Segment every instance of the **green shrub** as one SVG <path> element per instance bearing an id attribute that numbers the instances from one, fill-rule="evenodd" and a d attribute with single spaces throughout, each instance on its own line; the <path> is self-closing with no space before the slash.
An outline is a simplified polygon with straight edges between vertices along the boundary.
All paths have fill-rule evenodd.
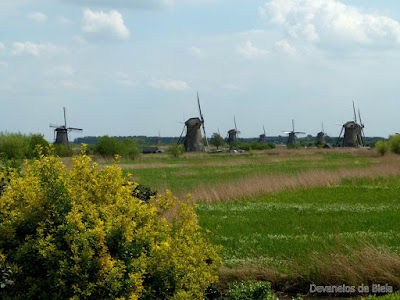
<path id="1" fill-rule="evenodd" d="M 5 286 L 1 291 L 2 298 L 41 299 L 200 299 L 208 286 L 217 280 L 217 274 L 221 264 L 217 251 L 200 227 L 191 201 L 179 201 L 168 192 L 151 203 L 147 204 L 132 195 L 132 186 L 122 174 L 122 170 L 114 165 L 100 170 L 84 153 L 73 160 L 72 168 L 69 172 L 57 157 L 43 156 L 36 160 L 28 162 L 23 173 L 10 172 L 10 183 L 0 200 L 0 265 L 10 267 L 9 271 L 1 271 L 2 283 L 6 272 L 13 283 Z"/>
<path id="2" fill-rule="evenodd" d="M 133 189 L 132 195 L 137 198 L 141 200 L 146 203 L 150 203 L 148 202 L 152 199 L 151 198 L 157 195 L 157 192 L 153 190 L 149 187 L 139 184 L 137 184 Z"/>
<path id="3" fill-rule="evenodd" d="M 243 282 L 237 283 L 239 282 L 230 283 L 228 287 L 228 294 L 226 299 L 233 300 L 279 300 L 279 298 L 275 295 L 271 289 L 271 286 L 269 282 L 257 281 L 251 280 L 247 282 Z"/>
<path id="4" fill-rule="evenodd" d="M 389 143 L 387 141 L 383 140 L 380 140 L 376 142 L 375 147 L 378 153 L 382 155 L 383 157 L 386 154 L 389 149 Z"/>
<path id="5" fill-rule="evenodd" d="M 135 142 L 131 139 L 126 139 L 122 141 L 115 137 L 104 136 L 97 139 L 97 143 L 95 149 L 96 153 L 97 153 L 104 157 L 109 158 L 115 157 L 115 155 L 119 155 L 127 159 L 133 159 L 137 158 L 140 154 L 140 152 Z"/>
<path id="6" fill-rule="evenodd" d="M 9 159 L 22 159 L 28 156 L 30 146 L 30 138 L 24 134 L 18 133 L 0 133 L 0 153 L 2 153 Z"/>
<path id="7" fill-rule="evenodd" d="M 36 147 L 39 146 L 43 149 L 48 149 L 49 144 L 44 138 L 43 134 L 36 134 L 26 135 L 19 133 L 0 133 L 0 153 L 8 159 L 18 159 L 31 158 L 35 157 L 36 153 Z"/>
<path id="8" fill-rule="evenodd" d="M 396 292 L 396 293 L 389 294 L 381 296 L 369 295 L 370 296 L 360 298 L 360 300 L 396 300 L 400 299 L 400 292 Z"/>
<path id="9" fill-rule="evenodd" d="M 112 158 L 117 154 L 121 155 L 124 151 L 124 145 L 121 141 L 114 137 L 102 136 L 104 137 L 99 137 L 97 140 L 96 149 L 95 147 L 96 153 L 97 153 L 104 157 Z"/>
<path id="10" fill-rule="evenodd" d="M 36 150 L 38 146 L 42 149 L 42 152 L 48 154 L 47 152 L 49 148 L 49 142 L 48 142 L 44 139 L 44 135 L 40 134 L 33 134 L 28 138 L 30 138 L 29 143 L 28 157 L 31 158 L 37 157 L 37 150 Z"/>
<path id="11" fill-rule="evenodd" d="M 53 146 L 54 150 L 54 154 L 59 157 L 72 157 L 73 155 L 73 151 L 71 147 L 70 146 L 66 146 L 61 144 L 54 144 Z"/>
<path id="12" fill-rule="evenodd" d="M 389 139 L 389 144 L 391 152 L 395 153 L 396 154 L 400 154 L 400 134 L 395 134 L 397 135 L 390 136 Z"/>
<path id="13" fill-rule="evenodd" d="M 133 160 L 139 157 L 140 155 L 140 151 L 133 139 L 128 138 L 123 140 L 123 143 L 125 147 L 124 151 L 121 155 L 132 160 Z"/>
<path id="14" fill-rule="evenodd" d="M 232 150 L 236 149 L 240 149 L 248 151 L 251 149 L 254 150 L 264 150 L 273 149 L 276 147 L 275 144 L 271 143 L 272 142 L 267 143 L 263 143 L 255 142 L 247 143 L 233 142 L 235 143 L 231 143 L 230 148 Z"/>
<path id="15" fill-rule="evenodd" d="M 184 149 L 183 145 L 181 145 L 173 143 L 173 144 L 170 145 L 167 151 L 171 157 L 176 158 L 177 158 L 183 154 L 185 150 Z"/>

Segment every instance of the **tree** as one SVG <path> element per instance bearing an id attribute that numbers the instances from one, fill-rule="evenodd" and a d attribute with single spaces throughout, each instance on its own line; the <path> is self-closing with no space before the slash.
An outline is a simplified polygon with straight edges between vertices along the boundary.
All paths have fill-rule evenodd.
<path id="1" fill-rule="evenodd" d="M 220 135 L 221 134 L 215 133 L 213 133 L 212 138 L 211 136 L 210 143 L 218 148 L 217 149 L 218 151 L 219 146 L 220 146 L 224 145 L 225 141 L 224 140 Z"/>
<path id="2" fill-rule="evenodd" d="M 389 145 L 391 152 L 395 153 L 396 154 L 400 154 L 400 134 L 396 134 L 389 137 Z"/>
<path id="3" fill-rule="evenodd" d="M 382 140 L 380 140 L 376 142 L 375 147 L 378 153 L 384 156 L 385 154 L 389 149 L 389 145 L 388 141 Z"/>

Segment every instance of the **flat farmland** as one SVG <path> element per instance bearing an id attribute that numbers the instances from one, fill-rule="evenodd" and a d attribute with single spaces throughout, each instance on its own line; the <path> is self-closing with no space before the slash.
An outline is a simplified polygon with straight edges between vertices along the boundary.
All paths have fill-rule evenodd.
<path id="1" fill-rule="evenodd" d="M 225 265 L 221 270 L 221 286 L 232 280 L 255 278 L 271 281 L 277 290 L 306 292 L 310 283 L 321 284 L 350 284 L 387 283 L 400 288 L 400 157 L 395 155 L 379 156 L 372 150 L 337 149 L 321 150 L 314 149 L 292 150 L 282 149 L 242 154 L 218 153 L 186 154 L 179 158 L 171 158 L 164 154 L 144 156 L 137 161 L 119 163 L 125 172 L 132 174 L 133 179 L 162 193 L 168 189 L 181 198 L 190 193 L 196 203 L 199 222 L 202 227 L 211 231 L 211 238 L 215 244 L 224 246 L 221 252 Z"/>

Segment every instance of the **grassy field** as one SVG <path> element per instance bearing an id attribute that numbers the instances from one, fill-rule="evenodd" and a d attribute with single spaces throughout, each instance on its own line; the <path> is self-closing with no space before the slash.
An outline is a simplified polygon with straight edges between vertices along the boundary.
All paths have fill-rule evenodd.
<path id="1" fill-rule="evenodd" d="M 374 151 L 362 150 L 326 150 L 306 149 L 302 150 L 277 150 L 258 152 L 252 154 L 188 154 L 181 158 L 173 159 L 163 155 L 152 155 L 133 162 L 121 162 L 121 167 L 137 181 L 161 192 L 170 188 L 179 198 L 190 192 L 198 204 L 197 211 L 201 227 L 212 231 L 213 243 L 223 245 L 222 255 L 225 265 L 221 272 L 221 284 L 234 280 L 253 277 L 271 281 L 277 290 L 306 292 L 310 283 L 327 285 L 334 284 L 388 283 L 400 289 L 400 157 L 393 155 L 380 157 Z"/>

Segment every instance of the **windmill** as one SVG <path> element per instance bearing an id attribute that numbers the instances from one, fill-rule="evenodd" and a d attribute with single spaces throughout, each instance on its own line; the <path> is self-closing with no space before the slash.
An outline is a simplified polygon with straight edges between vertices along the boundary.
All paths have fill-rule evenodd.
<path id="1" fill-rule="evenodd" d="M 324 127 L 322 122 L 322 131 L 318 133 L 316 138 L 316 142 L 319 142 L 325 144 L 326 142 L 325 136 L 326 136 L 325 132 L 324 131 Z"/>
<path id="2" fill-rule="evenodd" d="M 287 144 L 288 146 L 295 145 L 296 143 L 296 134 L 305 134 L 305 132 L 296 132 L 294 128 L 294 121 L 292 118 L 292 131 L 285 131 L 283 132 L 289 134 Z"/>
<path id="3" fill-rule="evenodd" d="M 233 142 L 237 142 L 238 140 L 238 134 L 241 132 L 237 130 L 236 120 L 234 116 L 234 119 L 235 129 L 232 129 L 228 131 L 228 135 L 227 140 L 228 144 L 231 144 Z"/>
<path id="4" fill-rule="evenodd" d="M 363 147 L 364 143 L 364 137 L 365 137 L 363 129 L 364 129 L 364 125 L 362 122 L 361 117 L 360 110 L 358 110 L 360 124 L 358 124 L 356 111 L 355 109 L 354 100 L 353 103 L 354 121 L 349 121 L 344 124 L 343 125 L 337 141 L 336 146 L 339 146 L 339 144 L 343 131 L 344 133 L 341 147 Z"/>
<path id="5" fill-rule="evenodd" d="M 67 108 L 63 107 L 64 117 L 64 125 L 56 126 L 58 125 L 50 125 L 51 128 L 55 128 L 54 131 L 54 135 L 55 139 L 54 144 L 61 144 L 65 146 L 69 146 L 68 133 L 72 131 L 81 131 L 84 129 L 69 127 L 67 127 L 66 116 L 66 109 Z"/>
<path id="6" fill-rule="evenodd" d="M 265 129 L 263 124 L 263 135 L 262 133 L 259 137 L 259 143 L 267 143 L 267 139 Z"/>
<path id="7" fill-rule="evenodd" d="M 201 109 L 199 95 L 197 92 L 197 99 L 199 111 L 199 117 L 191 118 L 186 121 L 181 135 L 179 139 L 178 144 L 183 143 L 185 148 L 186 152 L 204 152 L 205 148 L 201 132 L 201 127 L 202 127 L 207 146 L 208 148 L 208 142 L 204 125 L 204 118 Z M 183 139 L 182 137 L 186 126 L 186 135 Z"/>

